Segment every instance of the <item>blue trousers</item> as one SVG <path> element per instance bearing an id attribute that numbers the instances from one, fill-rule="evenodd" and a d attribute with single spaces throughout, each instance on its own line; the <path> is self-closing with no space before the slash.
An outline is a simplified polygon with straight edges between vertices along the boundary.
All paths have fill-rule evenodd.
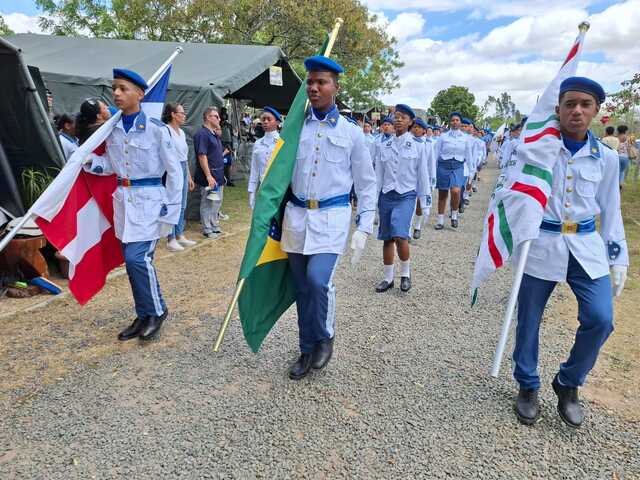
<path id="1" fill-rule="evenodd" d="M 126 243 L 122 243 L 123 254 L 130 283 L 134 299 L 136 314 L 140 319 L 149 316 L 160 316 L 166 309 L 166 305 L 162 296 L 157 278 L 153 261 L 157 240 L 146 241 Z"/>
<path id="2" fill-rule="evenodd" d="M 179 219 L 178 224 L 174 228 L 173 233 L 168 236 L 169 240 L 183 235 L 185 228 L 185 213 L 187 204 L 188 194 L 188 162 L 184 161 L 186 162 L 181 162 L 182 171 L 183 175 L 183 184 L 181 202 L 181 207 Z"/>
<path id="3" fill-rule="evenodd" d="M 335 287 L 332 280 L 337 266 L 338 255 L 325 253 L 310 255 L 288 253 L 288 259 L 295 283 L 296 293 L 296 303 L 298 318 L 300 352 L 305 353 L 311 353 L 315 345 L 322 340 L 333 338 L 335 331 Z"/>
<path id="4" fill-rule="evenodd" d="M 578 316 L 579 326 L 572 349 L 566 362 L 562 363 L 559 370 L 559 380 L 561 384 L 572 387 L 578 387 L 584 384 L 587 375 L 595 364 L 600 349 L 613 330 L 613 311 L 611 285 L 609 275 L 592 280 L 571 254 L 568 265 L 567 282 L 578 300 Z M 518 298 L 518 321 L 516 331 L 516 340 L 513 354 L 514 370 L 514 377 L 522 388 L 538 389 L 541 385 L 538 373 L 539 329 L 542 315 L 547 302 L 557 282 L 544 280 L 524 274 Z"/>

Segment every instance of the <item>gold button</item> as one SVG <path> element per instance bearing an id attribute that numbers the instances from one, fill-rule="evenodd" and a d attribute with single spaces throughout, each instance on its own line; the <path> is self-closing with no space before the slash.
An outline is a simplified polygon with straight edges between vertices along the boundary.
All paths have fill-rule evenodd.
<path id="1" fill-rule="evenodd" d="M 566 192 L 570 193 L 574 190 L 570 187 L 568 187 L 566 190 Z"/>
<path id="2" fill-rule="evenodd" d="M 571 175 L 567 175 L 566 179 L 567 178 L 569 180 L 570 180 L 574 177 Z"/>
<path id="3" fill-rule="evenodd" d="M 566 202 L 565 205 L 566 208 L 568 208 L 572 205 L 568 202 Z"/>
<path id="4" fill-rule="evenodd" d="M 311 174 L 313 175 L 311 176 L 314 176 L 315 178 L 316 174 L 315 172 Z"/>
<path id="5" fill-rule="evenodd" d="M 574 162 L 571 158 L 568 162 L 568 164 L 573 164 Z"/>

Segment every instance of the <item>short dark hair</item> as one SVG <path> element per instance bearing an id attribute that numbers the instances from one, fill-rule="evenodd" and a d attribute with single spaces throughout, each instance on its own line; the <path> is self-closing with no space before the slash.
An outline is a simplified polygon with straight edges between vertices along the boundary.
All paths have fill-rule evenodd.
<path id="1" fill-rule="evenodd" d="M 170 123 L 172 119 L 172 114 L 177 112 L 177 107 L 181 105 L 178 103 L 172 103 L 170 102 L 165 104 L 163 110 L 161 118 L 162 122 L 166 124 Z"/>
<path id="2" fill-rule="evenodd" d="M 70 115 L 66 113 L 61 113 L 63 114 L 55 115 L 54 120 L 57 130 L 61 130 L 63 129 L 65 125 L 70 123 L 72 124 L 74 123 L 74 119 Z"/>
<path id="3" fill-rule="evenodd" d="M 626 134 L 628 130 L 628 126 L 624 125 L 619 125 L 617 128 L 617 133 L 620 134 Z"/>
<path id="4" fill-rule="evenodd" d="M 605 128 L 605 131 L 606 135 L 613 135 L 615 131 L 615 128 L 611 126 L 609 126 Z"/>

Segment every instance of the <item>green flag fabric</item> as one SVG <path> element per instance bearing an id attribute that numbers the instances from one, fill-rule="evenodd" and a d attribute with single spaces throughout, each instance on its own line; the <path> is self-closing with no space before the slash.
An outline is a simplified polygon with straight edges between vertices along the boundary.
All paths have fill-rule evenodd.
<path id="1" fill-rule="evenodd" d="M 295 300 L 295 291 L 286 253 L 281 250 L 280 243 L 282 222 L 286 200 L 285 196 L 288 190 L 295 165 L 299 139 L 305 118 L 307 98 L 305 85 L 303 82 L 288 112 L 265 174 L 257 193 L 250 231 L 239 275 L 239 281 L 244 279 L 244 285 L 238 300 L 240 318 L 245 338 L 253 352 L 257 352 L 266 336 L 279 318 Z M 318 54 L 325 55 L 328 42 L 328 36 Z"/>

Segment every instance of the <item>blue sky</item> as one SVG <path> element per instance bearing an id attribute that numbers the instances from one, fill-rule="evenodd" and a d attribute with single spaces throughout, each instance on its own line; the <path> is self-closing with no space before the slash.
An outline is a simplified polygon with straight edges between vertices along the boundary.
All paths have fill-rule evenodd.
<path id="1" fill-rule="evenodd" d="M 521 110 L 528 111 L 554 74 L 576 35 L 578 22 L 587 19 L 591 24 L 578 73 L 599 80 L 609 92 L 617 91 L 621 81 L 631 77 L 640 64 L 637 52 L 640 35 L 640 0 L 613 1 L 609 0 L 538 0 L 534 2 L 522 0 L 494 0 L 484 3 L 473 0 L 360 0 L 373 12 L 379 15 L 379 23 L 397 39 L 397 48 L 405 65 L 399 72 L 401 86 L 382 100 L 388 103 L 402 102 L 424 109 L 437 92 L 453 84 L 467 86 L 476 96 L 476 103 L 481 105 L 488 96 L 508 90 Z M 0 0 L 0 11 L 11 28 L 18 32 L 39 31 L 37 23 L 38 10 L 33 0 Z"/>

